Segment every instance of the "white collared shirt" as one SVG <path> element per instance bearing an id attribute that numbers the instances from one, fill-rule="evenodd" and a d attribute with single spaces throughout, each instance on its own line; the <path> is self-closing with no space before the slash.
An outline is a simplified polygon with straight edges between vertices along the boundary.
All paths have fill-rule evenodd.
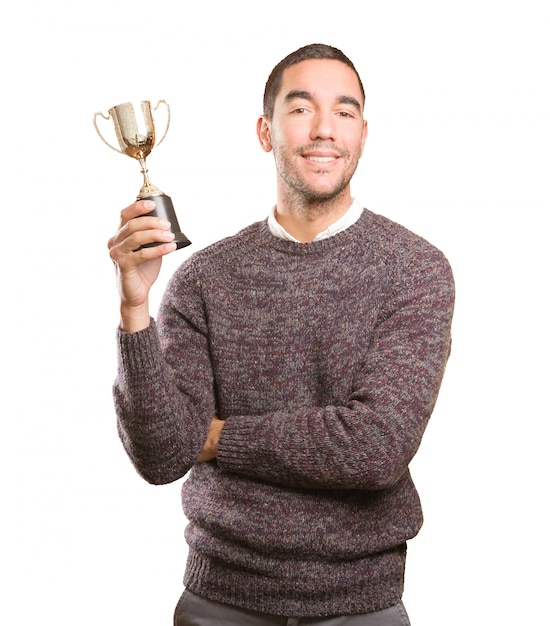
<path id="1" fill-rule="evenodd" d="M 362 213 L 363 209 L 359 202 L 354 197 L 351 205 L 344 215 L 326 229 L 318 234 L 313 241 L 318 241 L 332 236 L 346 229 L 356 222 Z M 298 243 L 301 243 L 283 228 L 276 218 L 276 205 L 271 210 L 268 216 L 268 226 L 272 234 L 277 237 Z"/>

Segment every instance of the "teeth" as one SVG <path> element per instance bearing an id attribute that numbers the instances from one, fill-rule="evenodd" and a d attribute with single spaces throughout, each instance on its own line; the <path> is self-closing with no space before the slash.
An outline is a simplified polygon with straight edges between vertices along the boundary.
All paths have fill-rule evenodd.
<path id="1" fill-rule="evenodd" d="M 334 160 L 334 157 L 329 157 L 311 156 L 306 156 L 306 159 L 309 160 L 319 162 L 328 162 Z"/>

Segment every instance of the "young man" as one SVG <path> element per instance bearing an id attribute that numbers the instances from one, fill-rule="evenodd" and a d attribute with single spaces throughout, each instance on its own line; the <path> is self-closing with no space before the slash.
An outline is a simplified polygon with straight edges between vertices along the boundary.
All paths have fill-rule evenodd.
<path id="1" fill-rule="evenodd" d="M 139 201 L 122 211 L 121 227 L 109 243 L 121 297 L 121 324 L 118 332 L 119 370 L 114 391 L 121 440 L 137 471 L 152 484 L 168 483 L 189 474 L 181 489 L 189 554 L 184 580 L 185 590 L 176 610 L 175 625 L 266 624 L 396 625 L 409 623 L 401 601 L 407 541 L 416 535 L 423 521 L 420 503 L 408 469 L 434 406 L 449 353 L 454 293 L 453 275 L 444 256 L 426 241 L 398 225 L 363 208 L 351 195 L 350 184 L 367 137 L 362 83 L 351 61 L 335 48 L 314 43 L 291 54 L 275 67 L 265 87 L 264 110 L 256 128 L 262 149 L 273 152 L 277 173 L 277 203 L 268 218 L 191 256 L 175 273 L 168 286 L 156 322 L 149 316 L 148 293 L 159 272 L 162 257 L 175 249 L 168 223 L 144 215 L 152 205 Z M 137 250 L 142 244 L 154 241 L 162 245 Z"/>

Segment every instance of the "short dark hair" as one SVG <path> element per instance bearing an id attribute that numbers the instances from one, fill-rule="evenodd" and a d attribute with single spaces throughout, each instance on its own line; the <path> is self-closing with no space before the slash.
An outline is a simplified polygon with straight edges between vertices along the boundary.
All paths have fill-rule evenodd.
<path id="1" fill-rule="evenodd" d="M 284 70 L 293 65 L 305 60 L 314 59 L 326 59 L 337 60 L 345 64 L 353 70 L 356 74 L 364 102 L 365 98 L 365 93 L 361 79 L 352 61 L 339 49 L 329 45 L 323 44 L 309 44 L 293 52 L 288 55 L 274 67 L 267 81 L 264 92 L 263 105 L 264 115 L 271 119 L 273 115 L 275 100 L 279 92 L 283 76 Z"/>

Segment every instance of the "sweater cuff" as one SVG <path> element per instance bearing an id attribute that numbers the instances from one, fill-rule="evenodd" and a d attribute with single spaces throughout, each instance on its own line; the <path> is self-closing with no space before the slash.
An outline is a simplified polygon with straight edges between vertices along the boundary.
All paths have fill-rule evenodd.
<path id="1" fill-rule="evenodd" d="M 258 457 L 261 453 L 257 444 L 257 435 L 253 423 L 255 418 L 240 416 L 229 418 L 226 422 L 223 428 L 218 442 L 217 455 L 217 461 L 220 468 L 227 471 L 240 472 L 247 473 L 258 465 Z"/>
<path id="2" fill-rule="evenodd" d="M 160 368 L 162 361 L 162 355 L 157 326 L 153 318 L 151 318 L 150 325 L 146 328 L 142 330 L 130 333 L 117 328 L 118 364 L 119 372 L 124 374 L 125 379 L 149 377 L 152 373 Z"/>

